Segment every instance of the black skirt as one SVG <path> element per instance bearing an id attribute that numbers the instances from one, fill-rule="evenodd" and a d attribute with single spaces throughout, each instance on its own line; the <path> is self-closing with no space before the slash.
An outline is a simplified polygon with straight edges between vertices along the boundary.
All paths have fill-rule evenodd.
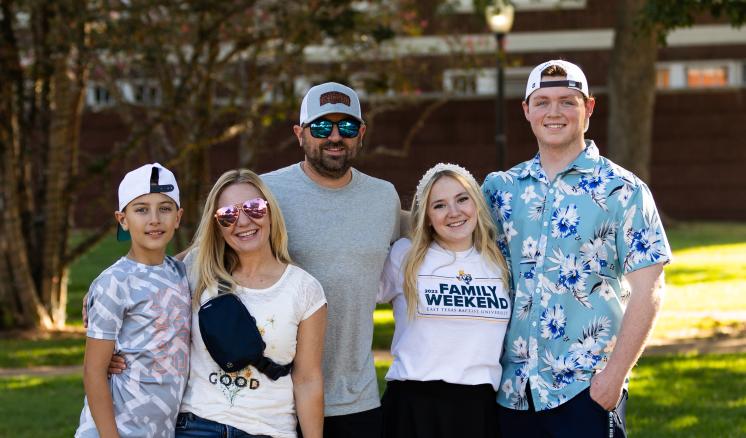
<path id="1" fill-rule="evenodd" d="M 384 438 L 496 438 L 500 437 L 497 415 L 496 393 L 490 384 L 473 385 L 464 385 L 447 383 L 442 381 L 389 381 L 382 399 Z"/>

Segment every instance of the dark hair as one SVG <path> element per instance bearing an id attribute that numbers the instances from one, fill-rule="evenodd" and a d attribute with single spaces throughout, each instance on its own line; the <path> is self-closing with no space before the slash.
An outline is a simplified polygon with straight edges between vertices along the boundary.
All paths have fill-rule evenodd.
<path id="1" fill-rule="evenodd" d="M 558 65 L 550 65 L 550 66 L 543 70 L 541 74 L 541 76 L 558 77 L 567 76 L 567 74 L 566 70 L 562 67 Z"/>

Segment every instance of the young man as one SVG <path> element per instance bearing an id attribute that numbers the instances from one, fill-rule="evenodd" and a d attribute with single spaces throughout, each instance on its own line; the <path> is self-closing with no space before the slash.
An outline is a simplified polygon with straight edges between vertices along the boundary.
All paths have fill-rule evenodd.
<path id="1" fill-rule="evenodd" d="M 349 87 L 331 82 L 312 87 L 302 101 L 299 124 L 293 128 L 305 156 L 304 161 L 261 176 L 279 201 L 287 225 L 290 255 L 297 264 L 317 278 L 324 288 L 328 303 L 328 321 L 323 362 L 324 372 L 325 419 L 324 434 L 325 438 L 380 437 L 381 416 L 376 376 L 372 352 L 373 314 L 380 276 L 391 243 L 399 237 L 400 200 L 393 184 L 364 174 L 351 167 L 362 143 L 366 127 L 364 123 L 357 93 Z"/>
<path id="2" fill-rule="evenodd" d="M 191 319 L 190 295 L 184 264 L 165 255 L 166 247 L 178 226 L 183 211 L 179 207 L 179 190 L 173 174 L 158 163 L 143 166 L 128 173 L 119 185 L 119 210 L 114 213 L 118 224 L 118 240 L 132 240 L 129 252 L 99 275 L 92 283 L 87 296 L 88 327 L 84 366 L 85 403 L 75 437 L 173 437 L 176 418 L 189 373 L 189 350 Z M 126 370 L 107 379 L 107 369 L 113 351 L 122 356 L 128 365 Z"/>
<path id="3" fill-rule="evenodd" d="M 503 249 L 510 258 L 514 292 L 514 309 L 503 353 L 503 380 L 498 396 L 503 436 L 625 436 L 626 385 L 628 374 L 641 354 L 662 301 L 662 267 L 671 260 L 670 249 L 649 188 L 634 175 L 601 156 L 594 142 L 583 138 L 595 105 L 583 71 L 571 62 L 552 60 L 537 66 L 530 74 L 522 107 L 538 143 L 539 154 L 507 171 L 489 174 L 483 185 L 483 192 L 500 227 Z"/>

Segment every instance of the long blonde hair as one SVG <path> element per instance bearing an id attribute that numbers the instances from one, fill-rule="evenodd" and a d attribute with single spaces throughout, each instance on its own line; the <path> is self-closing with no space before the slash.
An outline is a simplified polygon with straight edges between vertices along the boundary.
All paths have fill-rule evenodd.
<path id="1" fill-rule="evenodd" d="M 412 245 L 403 263 L 404 293 L 407 304 L 409 318 L 414 319 L 419 299 L 417 287 L 418 274 L 429 247 L 435 238 L 435 232 L 428 222 L 427 213 L 427 207 L 434 182 L 443 177 L 452 177 L 461 184 L 475 203 L 477 223 L 472 236 L 474 248 L 490 263 L 500 271 L 505 291 L 509 290 L 509 270 L 506 262 L 496 243 L 497 230 L 480 189 L 473 177 L 464 169 L 459 166 L 439 164 L 426 173 L 417 189 L 417 193 L 412 203 L 410 221 Z"/>
<path id="2" fill-rule="evenodd" d="M 272 254 L 279 262 L 288 264 L 292 262 L 289 255 L 287 246 L 288 240 L 284 218 L 274 196 L 258 175 L 247 169 L 229 170 L 220 176 L 208 194 L 197 231 L 190 246 L 190 250 L 197 250 L 196 258 L 193 262 L 198 270 L 198 276 L 195 290 L 193 292 L 193 304 L 195 308 L 199 307 L 202 294 L 208 288 L 216 287 L 217 279 L 222 279 L 233 285 L 234 281 L 230 275 L 239 264 L 239 258 L 236 252 L 225 242 L 220 229 L 214 217 L 215 212 L 219 207 L 217 203 L 220 196 L 227 187 L 237 184 L 249 184 L 255 187 L 267 202 L 270 222 L 270 235 L 269 242 Z"/>

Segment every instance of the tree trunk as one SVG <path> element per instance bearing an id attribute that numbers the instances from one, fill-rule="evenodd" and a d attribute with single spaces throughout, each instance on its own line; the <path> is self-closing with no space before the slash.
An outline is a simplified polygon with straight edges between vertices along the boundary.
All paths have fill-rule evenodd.
<path id="1" fill-rule="evenodd" d="M 0 130 L 0 150 L 2 150 L 2 201 L 2 250 L 0 262 L 3 266 L 0 272 L 4 272 L 3 287 L 9 292 L 0 294 L 9 299 L 3 304 L 11 306 L 0 323 L 7 326 L 24 327 L 36 327 L 50 328 L 52 324 L 48 312 L 39 298 L 23 236 L 19 197 L 19 185 L 21 175 L 19 158 L 20 154 L 18 138 L 17 110 L 9 107 L 13 99 L 5 100 L 7 88 L 13 88 L 4 83 L 0 94 L 3 104 L 0 110 L 0 119 L 2 123 Z"/>
<path id="2" fill-rule="evenodd" d="M 657 36 L 652 28 L 637 26 L 637 21 L 642 7 L 647 0 L 619 0 L 617 4 L 614 44 L 611 54 L 608 83 L 609 97 L 608 156 L 615 162 L 634 173 L 644 181 L 649 182 L 650 171 L 653 113 L 656 88 L 655 64 L 658 52 Z"/>

